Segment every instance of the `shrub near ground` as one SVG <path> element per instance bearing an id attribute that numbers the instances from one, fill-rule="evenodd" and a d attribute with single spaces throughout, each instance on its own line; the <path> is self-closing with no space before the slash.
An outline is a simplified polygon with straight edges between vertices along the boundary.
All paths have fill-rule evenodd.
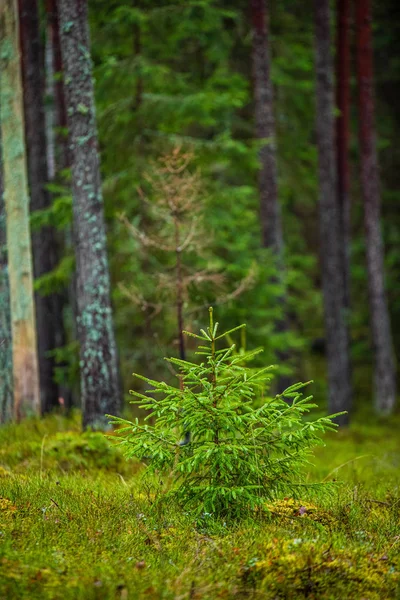
<path id="1" fill-rule="evenodd" d="M 253 519 L 229 527 L 205 514 L 196 520 L 170 503 L 166 506 L 154 503 L 153 490 L 142 485 L 139 463 L 123 461 L 117 449 L 98 433 L 79 434 L 76 414 L 72 419 L 55 416 L 0 428 L 0 598 L 58 599 L 201 598 L 328 598 L 381 599 L 399 597 L 400 511 L 399 482 L 400 450 L 396 435 L 400 423 L 356 426 L 327 437 L 326 446 L 317 449 L 314 466 L 310 468 L 309 478 L 313 481 L 336 478 L 342 481 L 331 497 L 295 500 L 288 498 L 270 504 Z"/>

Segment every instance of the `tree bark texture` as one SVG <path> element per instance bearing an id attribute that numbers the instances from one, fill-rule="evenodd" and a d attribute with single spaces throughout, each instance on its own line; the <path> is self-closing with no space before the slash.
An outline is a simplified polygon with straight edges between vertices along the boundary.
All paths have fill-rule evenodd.
<path id="1" fill-rule="evenodd" d="M 351 393 L 349 347 L 347 328 L 345 320 L 345 305 L 344 282 L 341 265 L 341 242 L 340 219 L 336 198 L 336 169 L 334 123 L 333 61 L 331 51 L 330 18 L 330 0 L 315 0 L 316 36 L 316 106 L 317 112 L 316 127 L 318 151 L 320 196 L 319 203 L 320 238 L 322 277 L 329 393 L 328 399 L 330 412 L 349 411 L 351 408 Z M 346 415 L 337 420 L 342 423 L 347 422 L 348 416 Z"/>
<path id="2" fill-rule="evenodd" d="M 78 334 L 80 345 L 81 387 L 84 426 L 107 428 L 105 413 L 115 414 L 119 408 L 119 384 L 116 346 L 113 327 L 103 203 L 101 184 L 90 50 L 86 0 L 58 0 L 60 34 L 65 80 L 65 88 L 71 157 L 72 161 L 74 230 L 77 267 Z"/>
<path id="3" fill-rule="evenodd" d="M 48 171 L 46 147 L 46 132 L 44 94 L 45 89 L 44 68 L 44 53 L 40 37 L 38 5 L 37 0 L 19 0 L 20 37 L 25 115 L 25 133 L 28 163 L 28 176 L 30 189 L 31 211 L 47 208 L 51 205 L 51 198 L 46 188 L 48 181 Z M 62 304 L 59 300 L 59 293 L 43 296 L 38 291 L 35 295 L 41 400 L 42 411 L 47 412 L 58 405 L 59 390 L 54 378 L 55 359 L 49 354 L 58 346 L 62 346 L 65 341 Z M 44 226 L 38 231 L 32 232 L 32 246 L 35 279 L 55 269 L 59 259 L 59 249 L 55 229 L 50 226 Z"/>
<path id="4" fill-rule="evenodd" d="M 337 0 L 337 8 L 336 12 L 337 18 L 336 61 L 336 103 L 339 113 L 336 120 L 337 178 L 337 188 L 340 224 L 340 229 L 342 234 L 341 255 L 344 282 L 345 306 L 348 310 L 350 306 L 350 256 L 351 222 L 350 181 L 349 154 L 350 124 L 350 47 L 349 38 L 350 16 L 350 0 Z"/>
<path id="5" fill-rule="evenodd" d="M 29 223 L 29 201 L 24 136 L 24 122 L 18 23 L 18 8 L 16 0 L 3 0 L 0 6 L 0 38 L 1 42 L 0 63 L 0 82 L 1 134 L 3 146 L 4 183 L 7 218 L 7 231 L 13 358 L 14 390 L 14 414 L 17 419 L 40 411 L 39 381 L 33 288 L 32 258 Z"/>
<path id="6" fill-rule="evenodd" d="M 250 7 L 251 11 L 253 48 L 252 52 L 255 114 L 255 127 L 256 137 L 263 142 L 259 152 L 260 166 L 259 177 L 260 212 L 263 247 L 271 248 L 276 255 L 281 258 L 283 247 L 283 241 L 280 211 L 278 200 L 275 131 L 275 123 L 273 109 L 273 89 L 270 74 L 270 62 L 266 7 L 265 0 L 250 0 Z"/>
<path id="7" fill-rule="evenodd" d="M 46 5 L 47 27 L 47 38 L 48 88 L 49 95 L 52 99 L 52 121 L 53 125 L 56 129 L 56 135 L 54 136 L 52 157 L 50 161 L 49 173 L 52 178 L 70 166 L 69 150 L 67 137 L 64 132 L 67 127 L 67 118 L 65 100 L 63 74 L 63 68 L 60 37 L 58 12 L 56 0 L 47 0 Z"/>
<path id="8" fill-rule="evenodd" d="M 52 182 L 64 183 L 63 172 L 70 166 L 67 133 L 67 124 L 63 77 L 63 70 L 59 31 L 58 12 L 55 0 L 46 0 L 46 31 L 45 64 L 46 96 L 50 101 L 45 110 L 46 126 L 47 165 L 48 178 Z M 64 324 L 64 312 L 70 304 L 73 314 L 74 320 L 76 320 L 76 299 L 75 274 L 73 274 L 70 283 L 67 288 L 53 295 L 54 309 L 54 314 L 63 319 L 63 327 L 57 327 L 55 334 L 55 341 L 56 347 L 63 347 L 67 342 L 66 330 Z M 65 248 L 71 249 L 72 245 L 71 227 L 67 227 L 64 235 L 58 234 L 58 240 L 57 256 L 59 256 Z M 71 386 L 62 382 L 58 387 L 59 397 L 63 399 L 65 407 L 71 407 L 74 402 Z M 73 338 L 76 338 L 76 333 L 73 327 Z M 58 367 L 66 366 L 59 362 Z"/>
<path id="9" fill-rule="evenodd" d="M 278 197 L 275 123 L 273 108 L 273 88 L 270 73 L 270 61 L 267 5 L 265 0 L 250 0 L 250 7 L 252 23 L 252 54 L 256 137 L 262 142 L 259 154 L 260 165 L 258 182 L 260 202 L 260 212 L 263 247 L 271 249 L 276 259 L 277 277 L 274 282 L 282 284 L 284 280 L 283 245 L 283 237 L 279 202 Z M 284 333 L 288 330 L 285 299 L 282 295 L 279 300 L 283 314 L 277 323 L 275 329 L 276 333 Z M 277 381 L 277 392 L 281 392 L 293 382 L 288 376 L 280 375 Z M 276 357 L 281 365 L 289 359 L 288 352 L 279 350 Z"/>
<path id="10" fill-rule="evenodd" d="M 9 285 L 8 278 L 8 267 L 6 241 L 6 215 L 3 192 L 3 171 L 1 141 L 1 134 L 0 137 L 0 424 L 3 424 L 12 418 L 13 396 L 12 349 L 12 343 L 10 313 Z"/>
<path id="11" fill-rule="evenodd" d="M 361 169 L 361 184 L 364 207 L 364 216 L 370 314 L 375 366 L 374 371 L 375 402 L 377 410 L 382 413 L 391 413 L 394 407 L 396 398 L 396 378 L 390 319 L 385 289 L 384 274 L 384 251 L 381 227 L 381 206 L 380 183 L 374 115 L 373 68 L 373 57 L 371 23 L 372 22 L 370 0 L 356 0 L 356 33 L 359 124 L 359 134 Z"/>

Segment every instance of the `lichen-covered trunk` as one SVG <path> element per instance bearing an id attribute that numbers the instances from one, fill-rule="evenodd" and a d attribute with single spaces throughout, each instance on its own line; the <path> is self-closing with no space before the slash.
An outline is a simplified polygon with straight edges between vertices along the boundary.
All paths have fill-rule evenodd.
<path id="1" fill-rule="evenodd" d="M 379 171 L 374 118 L 373 61 L 370 0 L 356 0 L 356 23 L 357 71 L 359 102 L 359 134 L 361 169 L 361 184 L 364 207 L 364 215 L 370 313 L 375 365 L 374 372 L 375 402 L 378 412 L 389 414 L 393 411 L 396 398 L 396 378 L 390 319 L 385 289 L 384 274 L 384 250 L 381 226 L 381 205 Z"/>
<path id="2" fill-rule="evenodd" d="M 77 267 L 78 335 L 80 344 L 81 388 L 84 427 L 107 428 L 105 413 L 115 414 L 119 409 L 119 383 L 116 346 L 113 327 L 106 239 L 95 112 L 86 0 L 58 0 L 61 47 L 62 53 L 72 169 L 74 232 Z"/>
<path id="3" fill-rule="evenodd" d="M 44 56 L 39 27 L 39 16 L 37 0 L 19 0 L 20 37 L 25 116 L 25 133 L 27 152 L 28 177 L 30 189 L 31 211 L 40 210 L 50 207 L 51 198 L 46 188 L 48 181 L 44 95 Z M 35 298 L 40 380 L 41 406 L 43 412 L 47 412 L 58 405 L 59 391 L 58 386 L 54 379 L 55 360 L 51 353 L 65 339 L 62 306 L 56 293 L 43 296 L 37 291 Z M 34 271 L 35 279 L 40 277 L 55 269 L 59 259 L 59 246 L 54 227 L 44 226 L 40 230 L 32 232 L 32 244 Z"/>
<path id="4" fill-rule="evenodd" d="M 14 414 L 17 419 L 40 412 L 40 401 L 33 286 L 32 260 L 29 221 L 29 203 L 24 136 L 24 122 L 18 23 L 18 8 L 16 0 L 2 0 L 0 7 L 0 38 L 1 42 L 0 61 L 0 91 L 1 131 L 3 155 L 4 190 L 7 219 L 7 234 L 12 334 L 14 394 Z"/>
<path id="5" fill-rule="evenodd" d="M 342 239 L 341 248 L 341 257 L 344 282 L 345 306 L 348 311 L 350 304 L 350 254 L 351 226 L 350 179 L 349 154 L 350 124 L 350 47 L 349 38 L 350 16 L 350 0 L 337 0 L 337 5 L 336 74 L 336 103 L 339 113 L 336 118 L 337 183 L 338 205 Z"/>
<path id="6" fill-rule="evenodd" d="M 0 133 L 0 424 L 4 423 L 12 418 L 13 394 L 12 351 L 11 323 L 10 318 L 10 308 L 6 238 L 6 215 L 3 191 L 3 170 L 1 140 L 1 130 Z"/>
<path id="7" fill-rule="evenodd" d="M 273 105 L 273 88 L 270 73 L 270 59 L 267 17 L 266 0 L 250 0 L 250 6 L 252 25 L 252 55 L 255 117 L 255 133 L 261 144 L 259 155 L 260 166 L 258 176 L 258 180 L 262 242 L 263 247 L 271 250 L 276 260 L 275 264 L 277 271 L 276 282 L 282 285 L 284 281 L 283 238 L 277 182 L 276 146 L 275 123 Z M 283 314 L 274 327 L 279 334 L 287 331 L 286 302 L 283 294 L 279 300 Z M 277 382 L 278 391 L 281 392 L 292 383 L 288 376 L 280 375 Z M 284 364 L 289 358 L 288 352 L 281 350 L 276 354 L 280 364 Z"/>
<path id="8" fill-rule="evenodd" d="M 345 316 L 345 304 L 344 281 L 341 265 L 341 242 L 340 217 L 337 203 L 335 142 L 334 127 L 334 108 L 333 63 L 331 49 L 330 16 L 330 0 L 315 0 L 316 40 L 316 125 L 319 171 L 319 210 L 321 261 L 324 308 L 329 393 L 328 398 L 330 412 L 347 411 L 351 410 L 351 382 L 348 333 Z M 347 422 L 349 416 L 345 415 L 338 419 L 341 423 Z"/>

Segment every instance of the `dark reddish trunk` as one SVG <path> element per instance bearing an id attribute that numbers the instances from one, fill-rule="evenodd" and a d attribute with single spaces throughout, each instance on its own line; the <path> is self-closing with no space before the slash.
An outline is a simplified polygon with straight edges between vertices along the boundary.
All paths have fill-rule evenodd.
<path id="1" fill-rule="evenodd" d="M 340 217 L 340 227 L 342 234 L 342 266 L 344 281 L 345 304 L 347 310 L 350 305 L 350 258 L 349 254 L 351 234 L 350 229 L 350 198 L 349 191 L 350 181 L 349 158 L 350 118 L 350 51 L 349 36 L 350 14 L 350 0 L 337 0 L 337 43 L 336 66 L 336 102 L 339 113 L 336 119 L 337 178 L 337 186 Z"/>
<path id="2" fill-rule="evenodd" d="M 333 64 L 331 52 L 330 13 L 330 0 L 315 0 L 316 34 L 316 107 L 317 111 L 316 126 L 318 151 L 320 196 L 319 205 L 321 261 L 323 294 L 329 393 L 328 400 L 329 412 L 349 411 L 351 407 L 351 390 L 348 333 L 345 318 L 345 308 L 344 280 L 342 271 L 340 214 L 338 209 L 336 191 L 336 168 L 334 122 L 334 105 Z M 338 419 L 342 424 L 348 421 L 347 415 Z"/>
<path id="3" fill-rule="evenodd" d="M 395 405 L 396 393 L 396 380 L 390 320 L 384 282 L 384 251 L 381 227 L 381 205 L 379 171 L 374 117 L 373 60 L 370 0 L 356 0 L 356 25 L 357 71 L 359 102 L 359 132 L 361 171 L 361 183 L 364 206 L 364 214 L 370 314 L 375 364 L 374 375 L 376 409 L 383 413 L 391 413 Z"/>
<path id="4" fill-rule="evenodd" d="M 38 210 L 48 208 L 51 202 L 46 186 L 48 180 L 46 146 L 46 136 L 44 106 L 44 93 L 43 50 L 40 37 L 38 7 L 37 0 L 19 0 L 20 37 L 24 94 L 25 125 L 28 165 L 28 173 L 31 203 L 31 210 Z M 58 307 L 58 301 L 55 295 L 42 296 L 37 292 L 35 296 L 39 362 L 41 403 L 42 411 L 46 412 L 58 405 L 59 390 L 54 380 L 54 359 L 48 354 L 57 347 L 57 341 L 64 336 L 63 316 Z M 54 229 L 50 227 L 43 227 L 40 231 L 32 233 L 33 262 L 35 279 L 49 272 L 56 266 L 58 259 L 58 247 Z"/>
<path id="5" fill-rule="evenodd" d="M 143 98 L 143 78 L 141 72 L 141 63 L 140 65 L 142 48 L 141 47 L 141 29 L 139 24 L 135 24 L 134 29 L 134 42 L 133 46 L 136 63 L 137 72 L 136 89 L 134 95 L 134 107 L 136 110 L 140 108 Z"/>

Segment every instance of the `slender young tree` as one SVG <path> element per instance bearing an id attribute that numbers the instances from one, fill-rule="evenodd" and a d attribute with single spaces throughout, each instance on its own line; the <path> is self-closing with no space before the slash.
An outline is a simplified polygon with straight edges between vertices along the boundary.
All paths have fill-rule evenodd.
<path id="1" fill-rule="evenodd" d="M 342 254 L 341 258 L 344 281 L 345 306 L 348 310 L 350 306 L 350 258 L 349 254 L 351 233 L 350 228 L 350 221 L 351 209 L 349 188 L 350 184 L 349 151 L 350 127 L 350 48 L 349 37 L 350 15 L 350 0 L 337 0 L 336 14 L 337 18 L 336 57 L 336 105 L 338 109 L 338 114 L 336 118 L 337 184 L 338 206 L 342 239 L 341 248 Z"/>
<path id="2" fill-rule="evenodd" d="M 17 419 L 40 411 L 40 401 L 33 286 L 32 260 L 29 221 L 29 203 L 24 136 L 24 118 L 18 23 L 18 6 L 16 0 L 3 0 L 0 6 L 0 38 L 1 42 L 0 61 L 0 115 L 3 156 L 4 187 L 7 216 L 7 230 L 13 358 L 14 390 L 14 413 Z"/>
<path id="3" fill-rule="evenodd" d="M 8 279 L 8 266 L 6 244 L 6 214 L 3 191 L 3 171 L 1 141 L 1 134 L 0 137 L 0 424 L 9 420 L 12 416 L 12 404 L 13 400 L 12 393 L 12 382 L 13 378 L 12 371 L 12 343 L 10 313 L 9 284 Z"/>
<path id="4" fill-rule="evenodd" d="M 48 170 L 46 149 L 46 134 L 44 97 L 45 89 L 44 68 L 44 50 L 42 45 L 39 24 L 38 0 L 18 0 L 19 8 L 20 37 L 25 116 L 25 132 L 28 163 L 28 176 L 30 189 L 31 207 L 33 211 L 48 208 L 51 203 L 51 197 L 46 188 L 48 181 Z M 55 362 L 51 352 L 65 340 L 62 305 L 57 294 L 42 295 L 37 291 L 35 298 L 42 412 L 47 412 L 57 405 L 60 392 L 54 377 Z M 58 263 L 59 251 L 55 229 L 50 226 L 45 226 L 32 233 L 32 245 L 35 279 L 53 270 Z"/>
<path id="5" fill-rule="evenodd" d="M 396 377 L 390 320 L 384 281 L 384 250 L 381 226 L 381 205 L 380 182 L 374 116 L 374 93 L 372 36 L 371 25 L 372 20 L 370 0 L 356 0 L 356 43 L 358 91 L 360 160 L 361 164 L 361 184 L 364 207 L 364 220 L 366 240 L 366 250 L 370 315 L 375 364 L 374 373 L 375 400 L 376 408 L 379 412 L 388 414 L 393 411 L 396 398 Z"/>
<path id="6" fill-rule="evenodd" d="M 336 187 L 336 164 L 335 153 L 333 64 L 331 48 L 330 17 L 330 0 L 315 0 L 316 37 L 316 127 L 318 151 L 320 196 L 319 203 L 320 237 L 322 277 L 329 392 L 329 410 L 334 413 L 344 410 L 349 411 L 351 407 L 351 396 L 350 365 L 348 335 L 345 317 L 345 304 L 344 281 L 341 265 L 341 242 L 340 217 L 337 204 Z M 348 415 L 340 417 L 341 422 L 346 423 Z"/>
<path id="7" fill-rule="evenodd" d="M 72 172 L 74 231 L 77 267 L 78 335 L 80 345 L 81 381 L 81 392 L 83 411 L 83 425 L 95 428 L 104 428 L 108 426 L 105 414 L 119 409 L 119 383 L 117 354 L 112 317 L 107 249 L 100 171 L 89 36 L 87 8 L 87 0 L 58 0 L 61 47 L 65 79 L 65 88 L 69 134 Z"/>

